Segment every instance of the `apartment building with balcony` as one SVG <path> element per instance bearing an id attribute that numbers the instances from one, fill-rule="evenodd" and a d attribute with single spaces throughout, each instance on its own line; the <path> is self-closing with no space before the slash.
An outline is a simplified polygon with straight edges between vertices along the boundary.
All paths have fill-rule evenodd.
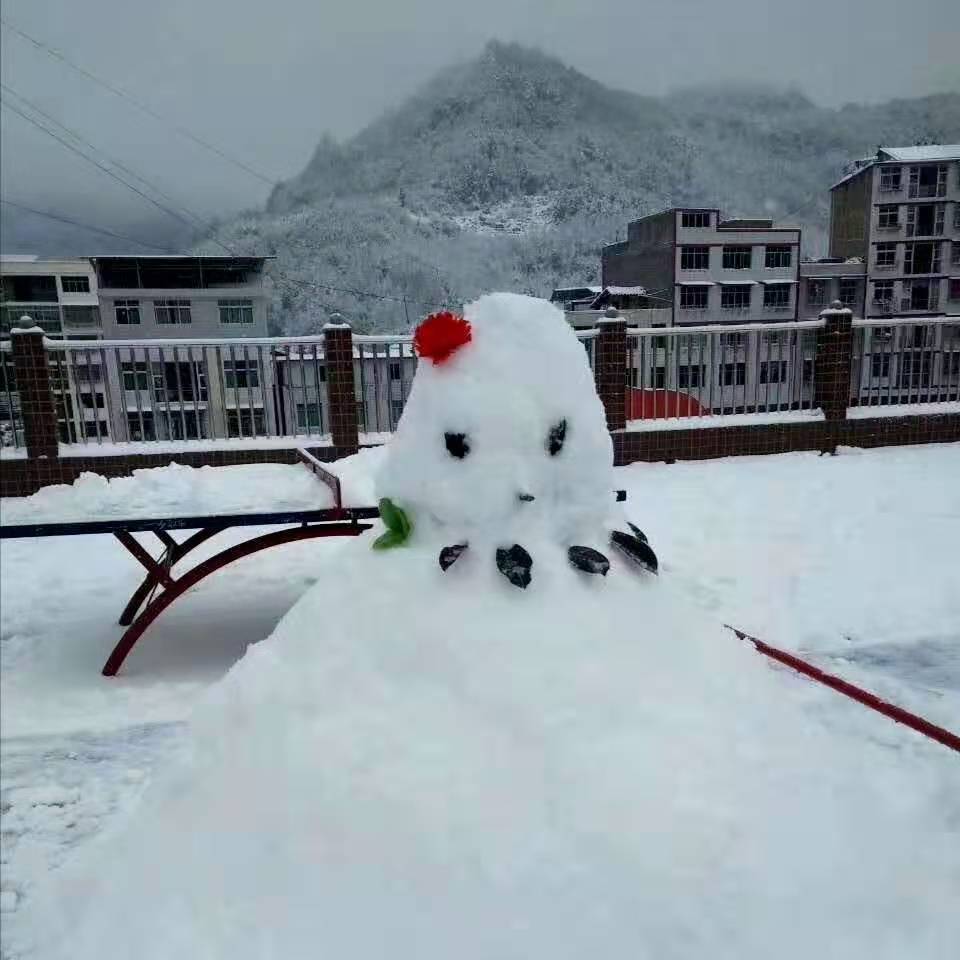
<path id="1" fill-rule="evenodd" d="M 85 258 L 44 259 L 35 256 L 2 255 L 0 259 L 0 338 L 7 339 L 11 329 L 22 325 L 22 316 L 29 316 L 33 326 L 40 326 L 50 338 L 90 339 L 97 336 L 100 328 L 99 300 L 96 274 L 90 260 Z"/>
<path id="2" fill-rule="evenodd" d="M 879 147 L 875 156 L 856 162 L 855 169 L 831 188 L 830 255 L 839 258 L 861 258 L 865 266 L 866 291 L 863 315 L 868 318 L 960 314 L 960 145 L 926 145 L 906 147 Z"/>
<path id="3" fill-rule="evenodd" d="M 718 208 L 675 208 L 628 223 L 628 240 L 602 248 L 602 286 L 642 285 L 650 296 L 662 297 L 670 306 L 670 326 L 715 323 L 747 323 L 795 320 L 798 316 L 801 229 L 794 227 L 775 227 L 770 219 L 723 219 Z"/>

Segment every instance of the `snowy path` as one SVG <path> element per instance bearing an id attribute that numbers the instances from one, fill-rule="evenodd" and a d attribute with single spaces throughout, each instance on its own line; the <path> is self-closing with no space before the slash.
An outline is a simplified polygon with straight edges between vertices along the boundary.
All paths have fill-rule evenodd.
<path id="1" fill-rule="evenodd" d="M 960 445 L 843 452 L 836 459 L 804 454 L 657 465 L 638 464 L 618 471 L 618 485 L 629 489 L 628 513 L 650 534 L 667 575 L 680 582 L 696 604 L 774 644 L 803 651 L 824 666 L 956 731 L 960 725 Z M 43 541 L 5 541 L 0 554 L 0 722 L 2 726 L 2 895 L 4 956 L 12 956 L 16 915 L 35 878 L 57 865 L 137 796 L 157 763 L 175 749 L 195 698 L 239 657 L 248 644 L 264 638 L 282 614 L 320 574 L 337 543 L 304 542 L 248 559 L 220 573 L 169 610 L 151 629 L 118 678 L 106 681 L 97 672 L 118 634 L 115 617 L 141 575 L 134 561 L 107 536 Z M 222 502 L 237 510 L 316 505 L 323 488 L 301 467 L 272 466 L 204 469 L 166 468 L 108 484 L 91 480 L 1 505 L 4 522 L 121 514 L 127 510 L 200 512 Z M 339 466 L 354 502 L 372 502 L 368 473 L 380 454 L 371 451 Z M 227 544 L 226 534 L 210 550 Z"/>

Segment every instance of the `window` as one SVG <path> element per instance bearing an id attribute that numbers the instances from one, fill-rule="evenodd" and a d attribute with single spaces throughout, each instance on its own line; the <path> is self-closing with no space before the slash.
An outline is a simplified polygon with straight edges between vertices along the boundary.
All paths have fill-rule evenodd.
<path id="1" fill-rule="evenodd" d="M 726 285 L 721 288 L 721 309 L 729 309 L 744 310 L 749 309 L 751 300 L 751 286 L 747 285 Z"/>
<path id="2" fill-rule="evenodd" d="M 839 298 L 841 303 L 845 306 L 856 306 L 858 299 L 858 280 L 851 278 L 841 278 L 839 288 Z"/>
<path id="3" fill-rule="evenodd" d="M 709 290 L 709 286 L 684 286 L 680 288 L 680 305 L 681 309 L 706 309 L 708 306 Z"/>
<path id="4" fill-rule="evenodd" d="M 949 289 L 948 293 L 949 299 L 955 301 L 960 300 L 960 278 L 951 278 L 949 282 Z"/>
<path id="5" fill-rule="evenodd" d="M 252 299 L 228 299 L 226 300 L 218 300 L 219 320 L 220 324 L 254 324 Z"/>
<path id="6" fill-rule="evenodd" d="M 899 207 L 895 204 L 886 204 L 878 206 L 878 229 L 898 229 L 899 225 Z"/>
<path id="7" fill-rule="evenodd" d="M 826 281 L 822 279 L 807 279 L 807 301 L 810 306 L 818 306 L 824 304 L 826 299 Z"/>
<path id="8" fill-rule="evenodd" d="M 803 359 L 802 376 L 803 383 L 808 385 L 813 381 L 814 367 L 814 360 L 810 358 Z"/>
<path id="9" fill-rule="evenodd" d="M 890 354 L 884 353 L 882 354 L 873 354 L 871 358 L 871 378 L 876 379 L 885 378 L 889 377 L 890 367 Z"/>
<path id="10" fill-rule="evenodd" d="M 150 441 L 156 439 L 153 411 L 127 412 L 128 436 L 131 441 Z"/>
<path id="11" fill-rule="evenodd" d="M 752 262 L 752 248 L 749 246 L 725 246 L 723 249 L 723 269 L 735 270 L 750 269 Z"/>
<path id="12" fill-rule="evenodd" d="M 58 303 L 58 297 L 56 281 L 55 276 L 6 276 L 2 278 L 2 299 L 20 303 Z"/>
<path id="13" fill-rule="evenodd" d="M 366 432 L 366 406 L 364 400 L 356 400 L 358 430 L 361 432 Z"/>
<path id="14" fill-rule="evenodd" d="M 396 425 L 400 420 L 403 410 L 404 404 L 402 400 L 391 400 L 391 418 L 392 424 Z"/>
<path id="15" fill-rule="evenodd" d="M 900 368 L 899 387 L 910 387 L 929 386 L 931 377 L 932 357 L 930 353 L 914 354 L 907 353 L 900 357 Z"/>
<path id="16" fill-rule="evenodd" d="M 89 284 L 89 278 L 86 276 L 61 276 L 61 285 L 64 293 L 89 293 L 90 289 Z"/>
<path id="17" fill-rule="evenodd" d="M 786 382 L 787 378 L 787 361 L 760 361 L 759 381 L 761 384 Z"/>
<path id="18" fill-rule="evenodd" d="M 402 362 L 390 362 L 389 367 L 389 380 L 394 381 L 401 380 L 402 376 Z"/>
<path id="19" fill-rule="evenodd" d="M 946 196 L 947 164 L 932 165 L 911 166 L 910 169 L 908 194 L 910 198 L 925 198 Z"/>
<path id="20" fill-rule="evenodd" d="M 322 429 L 322 411 L 321 404 L 312 402 L 305 403 L 296 403 L 296 410 L 297 426 L 301 429 Z"/>
<path id="21" fill-rule="evenodd" d="M 954 202 L 953 207 L 953 225 L 954 229 L 960 230 L 960 202 Z"/>
<path id="22" fill-rule="evenodd" d="M 894 243 L 881 243 L 876 246 L 875 265 L 877 269 L 893 269 L 896 265 L 896 255 L 897 245 Z"/>
<path id="23" fill-rule="evenodd" d="M 882 167 L 880 171 L 880 192 L 893 192 L 901 190 L 901 179 L 902 171 L 900 167 Z"/>
<path id="24" fill-rule="evenodd" d="M 140 305 L 139 300 L 131 299 L 115 300 L 115 320 L 118 325 L 140 325 Z"/>
<path id="25" fill-rule="evenodd" d="M 740 347 L 745 346 L 747 342 L 748 334 L 744 332 L 739 332 L 735 333 L 722 333 L 720 336 L 720 348 Z"/>
<path id="26" fill-rule="evenodd" d="M 891 280 L 883 280 L 881 281 L 875 281 L 873 285 L 873 304 L 878 307 L 888 310 L 892 310 L 892 306 L 894 295 L 894 282 Z"/>
<path id="27" fill-rule="evenodd" d="M 705 270 L 709 269 L 709 258 L 710 248 L 707 246 L 683 246 L 681 249 L 681 263 L 680 265 L 682 270 Z"/>
<path id="28" fill-rule="evenodd" d="M 265 434 L 265 416 L 262 408 L 251 409 L 232 409 L 227 411 L 227 428 L 229 437 L 239 437 L 260 436 Z"/>
<path id="29" fill-rule="evenodd" d="M 206 372 L 202 363 L 186 361 L 165 361 L 152 363 L 153 388 L 158 400 L 194 400 L 207 401 Z M 182 435 L 174 439 L 185 439 Z M 196 423 L 192 428 L 196 431 Z M 172 429 L 177 430 L 176 424 Z M 201 428 L 205 425 L 201 423 Z"/>
<path id="30" fill-rule="evenodd" d="M 147 390 L 149 388 L 148 365 L 146 362 L 121 362 L 121 371 L 124 390 L 127 391 Z"/>
<path id="31" fill-rule="evenodd" d="M 260 387 L 259 365 L 255 359 L 229 359 L 224 361 L 224 387 L 231 389 Z"/>
<path id="32" fill-rule="evenodd" d="M 106 424 L 98 420 L 84 422 L 84 435 L 88 438 L 101 438 L 107 436 Z"/>
<path id="33" fill-rule="evenodd" d="M 682 388 L 698 387 L 702 386 L 705 380 L 705 365 L 682 365 L 677 367 L 678 387 Z"/>
<path id="34" fill-rule="evenodd" d="M 909 274 L 923 274 L 940 272 L 942 263 L 941 256 L 941 242 L 933 242 L 926 241 L 905 244 L 904 273 Z"/>
<path id="35" fill-rule="evenodd" d="M 721 384 L 725 386 L 738 385 L 744 385 L 746 378 L 746 365 L 743 361 L 738 363 L 725 363 L 720 365 L 719 371 Z"/>
<path id="36" fill-rule="evenodd" d="M 154 302 L 155 319 L 158 324 L 181 325 L 192 323 L 191 308 L 191 301 L 187 299 L 161 299 Z"/>
<path id="37" fill-rule="evenodd" d="M 907 237 L 918 236 L 940 236 L 944 233 L 945 204 L 931 204 L 914 204 L 907 207 L 906 232 Z"/>
<path id="38" fill-rule="evenodd" d="M 82 407 L 89 409 L 103 409 L 105 401 L 103 392 L 82 392 L 80 398 Z"/>
<path id="39" fill-rule="evenodd" d="M 788 309 L 790 305 L 790 285 L 786 284 L 767 284 L 764 288 L 764 295 L 763 304 L 765 308 L 772 309 Z"/>
<path id="40" fill-rule="evenodd" d="M 960 266 L 960 241 L 953 241 L 951 244 L 951 251 L 950 262 L 952 266 Z"/>
<path id="41" fill-rule="evenodd" d="M 791 247 L 788 245 L 777 245 L 773 246 L 767 246 L 765 252 L 765 268 L 783 268 L 790 267 L 791 263 Z"/>
<path id="42" fill-rule="evenodd" d="M 942 372 L 945 377 L 953 378 L 960 375 L 960 351 L 955 351 L 951 352 L 946 352 L 942 354 Z"/>
<path id="43" fill-rule="evenodd" d="M 710 214 L 706 211 L 684 211 L 681 216 L 681 224 L 683 228 L 709 228 L 710 224 Z"/>
<path id="44" fill-rule="evenodd" d="M 98 326 L 100 322 L 99 307 L 95 306 L 63 306 L 63 321 L 64 325 L 76 327 L 91 326 Z"/>

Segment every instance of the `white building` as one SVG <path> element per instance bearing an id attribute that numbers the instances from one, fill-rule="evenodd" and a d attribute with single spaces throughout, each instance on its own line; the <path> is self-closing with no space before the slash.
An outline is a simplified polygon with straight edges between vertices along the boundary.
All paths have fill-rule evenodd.
<path id="1" fill-rule="evenodd" d="M 33 256 L 16 256 L 2 255 L 0 259 L 0 337 L 7 339 L 10 329 L 21 325 L 22 316 L 29 316 L 33 325 L 40 326 L 48 336 L 56 338 L 67 336 L 78 340 L 99 336 L 100 320 L 97 278 L 92 261 L 86 258 L 67 258 L 45 259 Z"/>
<path id="2" fill-rule="evenodd" d="M 628 223 L 628 240 L 602 248 L 602 280 L 604 287 L 642 285 L 648 295 L 670 303 L 670 326 L 684 324 L 772 322 L 797 319 L 801 230 L 794 227 L 775 227 L 770 219 L 722 219 L 719 210 L 711 208 L 675 208 Z"/>

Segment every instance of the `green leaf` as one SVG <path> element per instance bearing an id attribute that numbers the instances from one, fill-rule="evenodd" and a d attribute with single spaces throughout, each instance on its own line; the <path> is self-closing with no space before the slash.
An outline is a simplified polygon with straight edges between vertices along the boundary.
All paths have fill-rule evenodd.
<path id="1" fill-rule="evenodd" d="M 379 502 L 379 509 L 381 517 L 390 532 L 395 533 L 399 538 L 399 544 L 408 539 L 412 530 L 412 524 L 405 511 L 398 507 L 388 498 L 382 498 Z"/>
<path id="2" fill-rule="evenodd" d="M 375 550 L 384 550 L 394 548 L 402 545 L 405 539 L 398 531 L 391 530 L 387 530 L 373 542 L 372 547 Z"/>
<path id="3" fill-rule="evenodd" d="M 389 498 L 382 498 L 379 502 L 379 510 L 381 518 L 389 530 L 400 532 L 403 526 L 402 511 L 397 508 Z"/>

